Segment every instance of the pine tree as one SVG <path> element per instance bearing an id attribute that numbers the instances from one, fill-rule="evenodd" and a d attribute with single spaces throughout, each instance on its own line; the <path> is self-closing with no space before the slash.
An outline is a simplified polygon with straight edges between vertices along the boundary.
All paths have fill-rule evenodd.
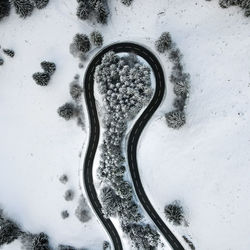
<path id="1" fill-rule="evenodd" d="M 81 57 L 87 53 L 90 49 L 91 48 L 91 44 L 89 39 L 87 35 L 83 34 L 80 34 L 78 33 L 74 36 L 73 41 L 70 45 L 70 52 L 75 56 Z"/>
<path id="2" fill-rule="evenodd" d="M 67 210 L 65 210 L 61 212 L 61 216 L 64 220 L 65 219 L 69 217 L 69 214 Z"/>
<path id="3" fill-rule="evenodd" d="M 92 42 L 95 46 L 100 47 L 103 45 L 103 37 L 100 32 L 96 31 L 95 31 L 91 33 L 90 37 Z"/>
<path id="4" fill-rule="evenodd" d="M 83 20 L 87 20 L 89 18 L 91 10 L 88 2 L 87 1 L 83 2 L 85 1 L 81 1 L 80 3 L 79 1 L 79 4 L 77 8 L 77 12 L 76 14 L 79 19 Z"/>
<path id="5" fill-rule="evenodd" d="M 65 103 L 63 106 L 59 107 L 57 111 L 59 115 L 60 116 L 64 118 L 65 120 L 69 120 L 75 116 L 75 107 L 73 103 Z"/>
<path id="6" fill-rule="evenodd" d="M 48 5 L 49 1 L 50 0 L 33 0 L 35 4 L 36 8 L 40 9 L 44 8 Z"/>
<path id="7" fill-rule="evenodd" d="M 83 91 L 82 87 L 76 82 L 78 81 L 73 81 L 70 85 L 70 94 L 73 99 L 73 100 L 78 101 L 80 100 L 82 95 Z"/>
<path id="8" fill-rule="evenodd" d="M 46 61 L 42 61 L 44 62 L 41 62 L 41 66 L 43 70 L 51 76 L 55 71 L 56 70 L 56 66 L 55 63 Z"/>
<path id="9" fill-rule="evenodd" d="M 33 76 L 32 76 L 36 83 L 37 84 L 41 86 L 47 86 L 49 82 L 50 78 L 50 75 L 48 73 L 44 73 L 36 72 L 38 73 L 34 73 Z"/>
<path id="10" fill-rule="evenodd" d="M 1 57 L 0 59 L 0 65 L 1 67 L 4 63 L 4 61 Z"/>
<path id="11" fill-rule="evenodd" d="M 11 7 L 9 0 L 1 0 L 0 3 L 0 20 L 7 16 L 9 16 L 10 11 Z"/>
<path id="12" fill-rule="evenodd" d="M 22 18 L 25 18 L 31 15 L 33 11 L 34 7 L 33 3 L 29 0 L 12 0 L 12 2 L 17 14 Z"/>
<path id="13" fill-rule="evenodd" d="M 44 234 L 46 233 L 43 233 L 43 232 L 39 234 L 34 237 L 32 245 L 33 245 L 33 249 L 36 250 L 49 250 L 51 249 L 49 245 L 49 239 L 48 235 Z"/>
<path id="14" fill-rule="evenodd" d="M 163 53 L 168 50 L 171 49 L 172 45 L 172 40 L 171 36 L 169 32 L 163 32 L 159 38 L 155 43 L 156 48 L 158 52 Z"/>
<path id="15" fill-rule="evenodd" d="M 175 110 L 175 111 L 170 112 L 165 115 L 168 127 L 176 129 L 178 129 L 184 125 L 185 123 L 185 116 L 184 112 L 179 110 Z"/>
<path id="16" fill-rule="evenodd" d="M 107 9 L 103 3 L 103 2 L 100 1 L 96 3 L 95 8 L 95 12 L 96 18 L 98 23 L 105 24 L 107 23 L 107 21 L 109 13 Z"/>
<path id="17" fill-rule="evenodd" d="M 3 52 L 10 57 L 14 57 L 15 56 L 15 52 L 13 50 L 9 49 L 3 49 Z"/>
<path id="18" fill-rule="evenodd" d="M 184 212 L 182 206 L 181 207 L 178 201 L 174 201 L 174 202 L 170 204 L 165 207 L 164 212 L 166 217 L 169 221 L 174 223 L 176 225 L 181 225 L 182 222 L 184 218 Z"/>

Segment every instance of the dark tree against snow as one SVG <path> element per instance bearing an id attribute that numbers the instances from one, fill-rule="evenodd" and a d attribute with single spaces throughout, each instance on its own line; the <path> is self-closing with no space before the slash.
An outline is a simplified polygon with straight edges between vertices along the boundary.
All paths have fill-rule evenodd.
<path id="1" fill-rule="evenodd" d="M 3 52 L 10 57 L 14 57 L 15 55 L 15 54 L 14 50 L 8 49 L 3 49 Z"/>
<path id="2" fill-rule="evenodd" d="M 56 66 L 55 63 L 46 61 L 42 61 L 44 62 L 41 62 L 41 66 L 43 70 L 51 76 L 55 71 L 56 70 Z"/>
<path id="3" fill-rule="evenodd" d="M 36 74 L 35 72 L 32 76 L 37 85 L 43 86 L 47 86 L 49 82 L 50 78 L 50 75 L 48 73 L 44 73 L 38 72 Z"/>
<path id="4" fill-rule="evenodd" d="M 184 219 L 184 212 L 182 207 L 179 203 L 178 201 L 174 201 L 174 202 L 170 204 L 165 207 L 164 212 L 166 217 L 169 221 L 174 223 L 176 225 L 181 225 Z"/>
<path id="5" fill-rule="evenodd" d="M 70 94 L 74 101 L 75 100 L 76 102 L 80 101 L 83 91 L 82 87 L 78 84 L 78 81 L 73 81 L 70 85 Z"/>
<path id="6" fill-rule="evenodd" d="M 15 9 L 17 14 L 22 18 L 27 18 L 25 17 L 31 16 L 32 12 L 33 12 L 34 6 L 33 2 L 30 0 L 11 0 Z"/>
<path id="7" fill-rule="evenodd" d="M 48 235 L 45 234 L 45 233 L 41 233 L 37 235 L 36 235 L 33 240 L 33 249 L 36 250 L 49 250 L 51 249 L 49 245 L 49 239 Z"/>
<path id="8" fill-rule="evenodd" d="M 172 45 L 172 40 L 171 36 L 169 32 L 165 32 L 163 33 L 162 33 L 158 40 L 155 43 L 156 48 L 158 52 L 163 53 L 170 49 L 171 49 Z"/>
<path id="9" fill-rule="evenodd" d="M 92 32 L 90 35 L 91 41 L 95 46 L 100 47 L 103 45 L 103 37 L 100 32 L 96 31 Z"/>
<path id="10" fill-rule="evenodd" d="M 87 53 L 90 49 L 91 48 L 91 44 L 89 39 L 87 35 L 83 34 L 80 34 L 78 33 L 74 36 L 73 41 L 70 45 L 70 52 L 71 52 L 73 56 L 80 57 L 81 57 Z"/>
<path id="11" fill-rule="evenodd" d="M 130 6 L 132 4 L 133 0 L 121 0 L 122 3 L 126 6 Z"/>
<path id="12" fill-rule="evenodd" d="M 73 103 L 65 103 L 65 104 L 58 108 L 57 113 L 58 111 L 59 116 L 64 118 L 65 120 L 69 120 L 75 116 L 75 111 L 76 113 L 75 106 Z"/>
<path id="13" fill-rule="evenodd" d="M 167 123 L 167 125 L 171 128 L 178 129 L 184 125 L 186 121 L 185 120 L 185 113 L 183 111 L 175 110 L 177 111 L 172 111 L 166 114 L 165 116 Z"/>
<path id="14" fill-rule="evenodd" d="M 4 61 L 1 57 L 0 59 L 0 65 L 1 67 L 4 63 Z"/>
<path id="15" fill-rule="evenodd" d="M 61 217 L 64 219 L 68 218 L 69 216 L 69 212 L 67 210 L 63 210 L 61 213 Z"/>
<path id="16" fill-rule="evenodd" d="M 64 195 L 65 200 L 68 201 L 72 201 L 74 198 L 74 194 L 73 190 L 70 189 L 66 191 Z"/>
<path id="17" fill-rule="evenodd" d="M 81 195 L 80 199 L 79 197 L 78 205 L 75 211 L 75 215 L 78 219 L 80 222 L 84 223 L 90 220 L 91 218 L 90 208 L 89 208 L 87 203 L 83 196 Z"/>
<path id="18" fill-rule="evenodd" d="M 1 0 L 0 3 L 0 22 L 4 17 L 9 16 L 10 11 L 11 7 L 10 2 L 9 0 Z"/>

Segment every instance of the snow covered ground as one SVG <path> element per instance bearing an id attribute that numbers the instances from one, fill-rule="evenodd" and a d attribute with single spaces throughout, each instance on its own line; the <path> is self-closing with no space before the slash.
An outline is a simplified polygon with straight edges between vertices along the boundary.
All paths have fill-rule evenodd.
<path id="1" fill-rule="evenodd" d="M 0 141 L 0 205 L 26 229 L 34 233 L 46 231 L 54 244 L 64 243 L 87 247 L 91 249 L 100 249 L 102 241 L 107 239 L 105 232 L 94 216 L 87 224 L 82 224 L 74 217 L 74 212 L 80 192 L 78 171 L 80 166 L 79 154 L 87 135 L 72 121 L 66 122 L 56 114 L 56 109 L 65 102 L 71 100 L 67 89 L 75 74 L 79 73 L 82 79 L 84 71 L 78 68 L 78 61 L 69 54 L 69 45 L 76 32 L 89 33 L 96 27 L 104 34 L 105 44 L 117 41 L 131 40 L 142 43 L 152 48 L 155 40 L 164 31 L 169 31 L 184 55 L 183 61 L 186 65 L 186 71 L 191 74 L 191 92 L 187 107 L 187 124 L 177 132 L 168 128 L 163 117 L 164 113 L 171 110 L 173 98 L 171 84 L 167 82 L 168 92 L 163 104 L 143 133 L 139 150 L 139 166 L 146 192 L 159 213 L 164 218 L 163 209 L 166 204 L 176 199 L 180 200 L 184 207 L 190 227 L 177 229 L 180 237 L 184 231 L 192 237 L 197 249 L 208 250 L 248 250 L 250 243 L 250 222 L 247 218 L 250 211 L 249 194 L 250 183 L 248 175 L 250 140 L 248 125 L 249 120 L 250 80 L 249 68 L 250 20 L 244 17 L 240 9 L 234 7 L 224 10 L 219 7 L 217 1 L 169 0 L 148 1 L 135 0 L 131 8 L 124 7 L 118 0 L 110 1 L 111 17 L 108 26 L 102 27 L 79 21 L 75 15 L 77 1 L 51 0 L 49 5 L 43 10 L 35 10 L 32 16 L 23 21 L 12 12 L 9 17 L 0 22 L 0 46 L 15 49 L 16 55 L 13 59 L 5 57 L 5 64 L 0 67 L 0 114 L 1 120 Z M 43 88 L 35 84 L 31 77 L 34 72 L 41 70 L 39 65 L 42 60 L 50 60 L 56 63 L 57 69 L 48 87 Z M 62 196 L 67 188 L 75 189 L 76 197 L 73 202 L 66 202 Z M 163 54 L 160 58 L 168 78 L 172 66 Z M 57 180 L 62 173 L 69 174 L 69 184 L 63 185 Z M 62 221 L 60 213 L 64 208 L 70 211 L 70 218 Z M 17 249 L 19 243 L 15 241 L 14 245 L 4 249 Z"/>

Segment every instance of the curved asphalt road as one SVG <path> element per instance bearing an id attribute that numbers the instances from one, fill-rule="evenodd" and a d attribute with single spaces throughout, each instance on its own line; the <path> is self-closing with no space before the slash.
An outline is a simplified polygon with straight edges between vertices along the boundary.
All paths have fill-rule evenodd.
<path id="1" fill-rule="evenodd" d="M 115 249 L 119 250 L 122 249 L 121 241 L 117 232 L 114 226 L 110 220 L 104 218 L 101 209 L 101 205 L 98 198 L 93 181 L 92 169 L 95 155 L 98 144 L 100 131 L 98 116 L 95 104 L 94 91 L 94 73 L 96 66 L 100 64 L 103 55 L 109 51 L 113 51 L 117 53 L 122 52 L 132 52 L 144 58 L 149 64 L 153 70 L 156 80 L 156 86 L 153 98 L 150 103 L 135 124 L 129 136 L 127 152 L 129 167 L 135 189 L 138 197 L 141 203 L 148 214 L 174 250 L 185 250 L 174 235 L 164 223 L 151 204 L 145 192 L 141 182 L 137 164 L 137 160 L 136 155 L 138 142 L 141 134 L 145 126 L 159 106 L 163 98 L 165 89 L 165 82 L 163 70 L 158 60 L 154 55 L 154 54 L 145 48 L 137 44 L 126 42 L 124 43 L 118 43 L 110 45 L 99 52 L 90 63 L 87 69 L 84 81 L 84 90 L 86 103 L 89 116 L 91 130 L 90 132 L 89 143 L 85 158 L 83 175 L 85 188 L 90 201 L 96 213 L 108 232 L 113 242 Z"/>

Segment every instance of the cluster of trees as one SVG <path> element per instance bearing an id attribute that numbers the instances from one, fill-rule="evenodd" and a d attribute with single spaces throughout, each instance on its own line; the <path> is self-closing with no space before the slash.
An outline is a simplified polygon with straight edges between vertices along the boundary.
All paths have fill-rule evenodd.
<path id="1" fill-rule="evenodd" d="M 109 14 L 109 10 L 107 0 L 77 0 L 78 3 L 77 12 L 76 14 L 79 19 L 84 20 L 95 20 L 99 23 L 104 24 L 106 24 L 108 19 Z"/>
<path id="2" fill-rule="evenodd" d="M 81 99 L 83 91 L 83 89 L 79 84 L 79 76 L 77 75 L 74 80 L 70 83 L 70 86 L 69 91 L 73 101 L 65 103 L 64 105 L 60 106 L 57 110 L 58 115 L 66 120 L 69 120 L 75 118 L 77 119 L 77 123 L 83 130 L 85 127 L 84 120 L 84 116 L 83 107 L 81 103 Z"/>
<path id="3" fill-rule="evenodd" d="M 91 48 L 91 41 L 93 45 L 97 47 L 101 47 L 103 44 L 103 38 L 102 34 L 98 31 L 93 31 L 90 35 L 90 40 L 88 36 L 89 35 L 77 33 L 74 37 L 72 42 L 70 45 L 70 53 L 75 57 L 77 57 L 83 60 L 86 58 L 87 54 L 87 52 L 89 52 Z"/>
<path id="4" fill-rule="evenodd" d="M 250 1 L 248 0 L 219 0 L 219 5 L 223 8 L 227 8 L 231 6 L 238 6 L 244 10 L 244 14 L 247 18 L 248 17 L 250 16 Z"/>
<path id="5" fill-rule="evenodd" d="M 91 213 L 88 205 L 86 201 L 83 196 L 84 195 L 81 195 L 78 202 L 78 205 L 75 211 L 75 215 L 78 219 L 80 222 L 84 223 L 90 220 L 91 218 Z"/>
<path id="6" fill-rule="evenodd" d="M 43 86 L 47 86 L 51 78 L 51 77 L 54 73 L 56 69 L 56 67 L 55 63 L 46 61 L 42 61 L 44 62 L 41 62 L 41 66 L 43 70 L 43 72 L 37 72 L 32 75 L 33 78 L 37 85 Z"/>
<path id="7" fill-rule="evenodd" d="M 9 15 L 11 7 L 12 4 L 15 9 L 16 12 L 21 18 L 25 18 L 31 15 L 35 7 L 38 9 L 41 9 L 46 7 L 49 2 L 49 0 L 1 0 L 0 3 L 0 20 Z"/>
<path id="8" fill-rule="evenodd" d="M 103 144 L 101 146 L 101 158 L 98 170 L 98 175 L 101 181 L 105 184 L 100 193 L 100 198 L 102 205 L 103 214 L 107 219 L 111 216 L 118 216 L 124 232 L 129 236 L 136 247 L 146 249 L 152 248 L 158 245 L 159 241 L 159 233 L 150 226 L 142 224 L 143 217 L 139 210 L 138 205 L 135 203 L 131 184 L 124 180 L 125 166 L 125 160 L 123 155 L 121 146 L 127 126 L 128 121 L 134 118 L 141 108 L 147 104 L 152 96 L 153 92 L 151 86 L 150 69 L 138 61 L 137 57 L 133 55 L 120 57 L 113 52 L 108 52 L 102 59 L 101 64 L 96 67 L 95 76 L 95 80 L 98 84 L 98 88 L 103 97 L 104 109 L 104 116 L 103 123 L 105 128 Z"/>
<path id="9" fill-rule="evenodd" d="M 179 201 L 175 201 L 165 206 L 164 211 L 166 217 L 168 221 L 173 222 L 174 225 L 181 225 L 181 224 L 184 220 L 184 211 L 182 206 L 181 206 Z"/>
<path id="10" fill-rule="evenodd" d="M 172 71 L 170 77 L 170 82 L 173 84 L 176 97 L 173 104 L 175 109 L 165 115 L 168 126 L 175 129 L 178 129 L 184 125 L 186 121 L 184 109 L 185 111 L 186 101 L 189 95 L 190 79 L 190 75 L 184 72 L 184 68 L 182 62 L 181 63 L 182 58 L 182 54 L 173 41 L 169 32 L 164 32 L 155 43 L 156 48 L 159 53 L 167 53 L 169 59 L 173 64 Z"/>

